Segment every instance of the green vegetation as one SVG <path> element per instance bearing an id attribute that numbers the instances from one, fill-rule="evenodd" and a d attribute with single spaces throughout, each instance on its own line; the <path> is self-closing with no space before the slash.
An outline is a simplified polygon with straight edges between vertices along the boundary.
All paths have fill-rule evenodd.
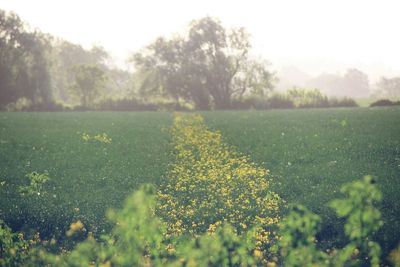
<path id="1" fill-rule="evenodd" d="M 323 220 L 322 231 L 318 237 L 319 239 L 341 245 L 345 239 L 342 235 L 340 230 L 344 225 L 326 205 L 330 200 L 341 196 L 339 189 L 342 184 L 356 178 L 371 175 L 379 181 L 379 186 L 383 194 L 383 200 L 379 207 L 381 211 L 384 224 L 377 237 L 385 251 L 396 246 L 400 238 L 400 223 L 399 219 L 400 213 L 400 186 L 398 182 L 400 170 L 400 117 L 398 108 L 385 108 L 365 109 L 303 110 L 295 110 L 262 112 L 258 111 L 244 112 L 223 112 L 203 113 L 206 124 L 214 129 L 220 130 L 226 142 L 237 147 L 240 152 L 250 155 L 252 160 L 269 169 L 273 177 L 272 190 L 277 193 L 288 203 L 300 203 L 321 216 Z"/>
<path id="2" fill-rule="evenodd" d="M 378 100 L 370 104 L 370 107 L 389 106 L 398 106 L 400 105 L 400 101 L 393 101 L 386 99 L 380 99 L 382 100 Z"/>
<path id="3" fill-rule="evenodd" d="M 39 173 L 34 171 L 32 172 L 27 174 L 26 176 L 29 180 L 29 184 L 28 185 L 20 186 L 18 190 L 22 195 L 27 194 L 35 194 L 39 195 L 41 194 L 43 189 L 43 185 L 50 179 L 48 176 L 48 172 L 46 171 L 43 173 Z"/>
<path id="4" fill-rule="evenodd" d="M 251 40 L 245 28 L 225 28 L 221 21 L 213 17 L 205 17 L 191 22 L 183 33 L 159 38 L 135 53 L 128 60 L 131 65 L 130 71 L 117 68 L 108 52 L 98 45 L 86 50 L 80 45 L 31 29 L 16 14 L 0 10 L 0 110 L 15 111 L 31 111 L 106 110 L 110 111 L 165 110 L 258 109 L 328 107 L 352 107 L 357 105 L 354 101 L 343 96 L 366 97 L 369 93 L 369 84 L 367 75 L 356 69 L 349 69 L 344 76 L 333 80 L 323 78 L 305 85 L 307 90 L 292 89 L 288 94 L 281 95 L 273 90 L 278 79 L 267 60 L 254 57 L 251 48 Z M 382 95 L 387 96 L 385 92 L 390 91 L 389 98 L 398 95 L 399 88 L 397 78 L 382 80 Z M 326 94 L 343 98 L 328 98 Z"/>
<path id="5" fill-rule="evenodd" d="M 237 233 L 245 232 L 251 227 L 258 226 L 254 230 L 254 238 L 256 246 L 260 251 L 264 251 L 273 246 L 277 241 L 276 231 L 280 218 L 281 211 L 285 204 L 280 197 L 269 189 L 269 181 L 268 170 L 257 166 L 246 156 L 239 154 L 231 147 L 222 141 L 221 133 L 210 131 L 203 122 L 203 118 L 198 115 L 176 115 L 171 133 L 173 137 L 174 151 L 176 155 L 176 160 L 169 168 L 165 179 L 161 181 L 158 192 L 158 206 L 155 213 L 165 221 L 168 233 L 172 236 L 187 234 L 194 236 L 207 232 L 214 233 L 219 226 L 225 224 L 230 224 Z"/>
<path id="6" fill-rule="evenodd" d="M 1 163 L 0 174 L 0 213 L 4 221 L 15 230 L 21 230 L 30 235 L 37 229 L 43 238 L 49 239 L 53 236 L 60 241 L 67 238 L 80 240 L 91 233 L 97 238 L 111 229 L 116 220 L 107 221 L 105 215 L 107 208 L 119 208 L 126 197 L 143 183 L 159 184 L 166 179 L 168 165 L 174 161 L 173 149 L 169 130 L 172 124 L 172 115 L 167 113 L 0 113 L 0 145 Z M 382 193 L 382 200 L 377 207 L 381 211 L 383 225 L 380 229 L 372 227 L 360 234 L 376 240 L 381 247 L 384 257 L 398 245 L 400 223 L 398 219 L 400 212 L 399 186 L 396 182 L 400 169 L 399 108 L 375 108 L 371 109 L 313 109 L 260 112 L 204 112 L 205 124 L 212 129 L 220 129 L 223 142 L 234 146 L 259 166 L 270 170 L 269 187 L 289 204 L 301 204 L 321 217 L 321 231 L 308 229 L 309 235 L 315 235 L 319 243 L 312 250 L 346 247 L 349 240 L 361 244 L 347 229 L 346 221 L 355 222 L 348 215 L 363 209 L 355 199 L 341 206 L 355 207 L 354 211 L 343 211 L 338 203 L 334 204 L 337 214 L 328 205 L 333 199 L 342 198 L 347 191 L 340 192 L 341 185 L 368 174 L 378 181 L 376 185 Z M 258 256 L 262 256 L 266 252 L 245 246 L 249 236 L 231 235 L 232 226 L 227 226 L 218 231 L 219 222 L 215 224 L 221 243 L 241 244 Z M 36 177 L 47 172 L 48 179 L 40 179 L 40 194 L 20 194 L 18 188 L 29 185 L 26 174 Z M 182 250 L 173 245 L 168 248 L 180 255 L 204 255 L 198 249 L 217 241 L 208 237 L 204 237 L 192 244 L 196 251 Z M 369 208 L 362 211 L 370 219 L 379 220 L 379 214 Z M 366 249 L 372 249 L 374 255 L 379 252 L 373 243 L 367 243 Z M 307 223 L 317 226 L 319 220 L 312 216 Z M 374 195 L 362 185 L 364 191 L 370 197 Z M 245 249 L 239 245 L 239 255 Z M 398 257 L 395 250 L 391 258 Z M 149 236 L 152 242 L 158 238 Z M 372 225 L 381 225 L 374 221 Z M 362 225 L 368 228 L 370 223 Z M 318 261 L 319 256 L 311 260 Z"/>
<path id="7" fill-rule="evenodd" d="M 129 70 L 118 69 L 104 48 L 95 46 L 89 49 L 32 29 L 15 14 L 0 9 L 0 111 L 84 111 L 95 110 L 132 111 L 298 109 L 294 111 L 205 112 L 201 115 L 175 115 L 174 123 L 170 113 L 0 113 L 0 266 L 11 266 L 233 266 L 378 266 L 391 263 L 398 267 L 400 263 L 400 183 L 400 118 L 399 114 L 400 77 L 381 78 L 372 94 L 368 75 L 356 69 L 348 69 L 344 76 L 323 74 L 313 79 L 298 71 L 303 88 L 288 85 L 285 92 L 273 92 L 277 77 L 267 61 L 253 56 L 249 35 L 244 28 L 225 28 L 218 18 L 208 17 L 193 20 L 182 34 L 159 38 L 131 56 Z M 370 108 L 325 110 L 319 108 L 358 107 L 357 102 L 345 96 L 358 97 L 365 107 L 370 100 Z"/>
<path id="8" fill-rule="evenodd" d="M 371 240 L 372 233 L 379 228 L 380 212 L 374 207 L 375 201 L 380 200 L 380 193 L 370 176 L 366 176 L 362 180 L 349 183 L 342 187 L 342 191 L 348 193 L 344 199 L 336 199 L 331 203 L 338 215 L 345 217 L 345 231 L 350 240 L 345 247 L 324 251 L 317 248 L 315 235 L 318 231 L 319 217 L 300 206 L 295 207 L 282 222 L 278 234 L 282 237 L 277 247 L 262 254 L 252 237 L 255 229 L 251 228 L 240 233 L 228 223 L 224 223 L 211 233 L 202 233 L 193 237 L 185 235 L 179 235 L 172 239 L 166 233 L 163 223 L 153 212 L 158 204 L 154 188 L 148 185 L 144 186 L 127 199 L 123 208 L 118 211 L 110 211 L 108 217 L 114 226 L 111 233 L 103 236 L 97 242 L 90 234 L 84 242 L 79 242 L 73 249 L 55 254 L 49 251 L 51 244 L 33 240 L 26 241 L 21 234 L 12 233 L 6 225 L 0 223 L 0 263 L 6 266 L 17 266 L 26 264 L 30 266 L 42 265 L 59 266 L 163 266 L 275 266 L 280 265 L 289 267 L 293 266 L 363 266 L 380 267 L 380 245 Z M 71 235 L 82 234 L 83 224 L 79 221 L 70 226 Z M 398 250 L 393 250 L 389 257 L 394 265 L 398 266 Z M 271 258 L 267 255 L 276 252 L 280 254 Z M 348 214 L 349 209 L 356 214 Z"/>
<path id="9" fill-rule="evenodd" d="M 165 172 L 170 159 L 169 134 L 165 131 L 171 124 L 171 115 L 166 113 L 0 113 L 0 210 L 1 218 L 16 230 L 33 228 L 40 231 L 42 237 L 48 238 L 54 235 L 63 237 L 70 223 L 79 219 L 84 223 L 88 231 L 99 233 L 106 229 L 105 212 L 109 207 L 120 207 L 124 199 L 144 182 L 156 184 Z M 40 194 L 26 194 L 22 197 L 19 191 L 20 186 L 28 186 L 30 182 L 26 178 L 27 173 L 36 172 L 43 175 L 47 169 L 49 180 L 45 183 L 40 183 Z M 87 134 L 91 139 L 85 142 L 83 134 Z"/>

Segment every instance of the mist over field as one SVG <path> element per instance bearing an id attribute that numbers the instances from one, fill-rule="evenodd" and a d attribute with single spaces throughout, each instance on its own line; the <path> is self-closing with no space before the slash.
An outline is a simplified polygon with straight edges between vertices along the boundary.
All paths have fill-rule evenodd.
<path id="1" fill-rule="evenodd" d="M 94 102 L 103 102 L 107 100 L 134 99 L 138 102 L 180 102 L 194 106 L 193 96 L 175 95 L 167 90 L 165 83 L 155 91 L 150 88 L 156 81 L 153 73 L 151 82 L 147 80 L 151 74 L 137 60 L 137 54 L 156 52 L 156 49 L 167 49 L 166 45 L 155 48 L 157 38 L 163 38 L 170 43 L 180 38 L 187 38 L 191 28 L 203 18 L 210 18 L 217 24 L 212 27 L 223 27 L 225 35 L 242 28 L 246 34 L 240 37 L 240 48 L 231 43 L 214 43 L 224 54 L 225 60 L 240 60 L 238 71 L 224 74 L 228 80 L 230 76 L 242 80 L 229 85 L 229 102 L 242 101 L 243 96 L 249 97 L 254 95 L 266 97 L 266 93 L 287 91 L 293 88 L 318 89 L 324 95 L 337 98 L 346 97 L 354 98 L 359 105 L 365 106 L 381 98 L 398 99 L 399 93 L 400 59 L 396 50 L 400 43 L 400 38 L 393 33 L 399 20 L 395 12 L 397 6 L 396 1 L 386 1 L 379 3 L 372 1 L 339 1 L 326 3 L 310 0 L 298 2 L 288 1 L 257 1 L 228 3 L 223 1 L 195 3 L 177 1 L 136 3 L 102 1 L 95 5 L 73 1 L 56 3 L 44 0 L 38 2 L 1 0 L 0 5 L 5 12 L 2 16 L 14 12 L 19 20 L 3 24 L 3 41 L 12 46 L 19 45 L 22 55 L 3 55 L 2 110 L 9 103 L 8 109 L 15 109 L 12 103 L 28 101 L 51 101 L 72 108 L 76 106 L 87 106 L 76 86 L 77 80 L 76 74 L 78 65 L 93 65 L 103 69 L 105 82 L 96 84 L 97 92 L 88 97 Z M 245 75 L 253 71 L 253 77 L 262 75 L 255 63 L 271 75 L 253 81 Z M 32 89 L 35 77 L 40 81 L 35 92 L 22 92 Z M 18 87 L 19 93 L 4 92 L 11 86 Z M 7 69 L 17 76 L 6 81 Z M 113 104 L 99 109 L 114 109 L 122 103 Z M 204 36 L 196 42 L 207 42 L 211 36 Z M 172 58 L 159 59 L 164 61 L 172 64 Z M 246 58 L 246 62 L 239 58 L 240 52 Z M 19 67 L 11 65 L 7 58 L 14 64 L 19 61 Z M 18 37 L 17 32 L 30 37 Z M 230 36 L 225 36 L 224 42 L 229 42 Z M 221 61 L 215 64 L 234 64 Z M 238 54 L 229 54 L 234 48 Z M 193 64 L 193 68 L 199 70 L 200 66 Z M 215 103 L 215 97 L 211 96 L 210 101 Z M 178 83 L 177 78 L 173 78 L 172 83 Z M 216 108 L 214 103 L 210 103 L 210 108 Z M 255 103 L 243 105 L 254 107 Z M 172 84 L 174 87 L 187 85 Z M 147 48 L 153 44 L 153 51 Z M 35 71 L 28 69 L 34 67 Z"/>

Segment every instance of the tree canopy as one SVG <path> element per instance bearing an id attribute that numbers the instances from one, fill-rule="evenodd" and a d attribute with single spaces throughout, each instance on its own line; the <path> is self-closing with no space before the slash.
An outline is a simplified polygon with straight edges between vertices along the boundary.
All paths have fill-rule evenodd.
<path id="1" fill-rule="evenodd" d="M 393 98 L 396 98 L 400 96 L 400 77 L 395 77 L 391 78 L 381 77 L 377 84 L 378 90 L 385 96 Z"/>
<path id="2" fill-rule="evenodd" d="M 266 95 L 272 88 L 273 74 L 267 70 L 267 65 L 264 61 L 252 59 L 249 54 L 251 47 L 248 34 L 244 28 L 224 28 L 219 20 L 211 17 L 206 17 L 190 23 L 188 33 L 184 35 L 177 35 L 169 39 L 161 37 L 138 53 L 134 54 L 133 59 L 135 66 L 144 77 L 141 86 L 141 92 L 148 94 L 167 96 L 176 100 L 182 99 L 192 102 L 197 109 L 208 109 L 212 107 L 219 109 L 229 108 L 234 97 L 240 97 L 246 94 L 253 94 Z"/>
<path id="3" fill-rule="evenodd" d="M 46 58 L 46 50 L 48 46 L 48 36 L 36 31 L 27 31 L 26 26 L 15 13 L 7 13 L 0 9 L 0 107 L 17 100 L 20 98 L 24 98 L 28 99 L 34 103 L 51 101 L 51 85 L 48 62 Z"/>
<path id="4" fill-rule="evenodd" d="M 74 76 L 75 78 L 75 82 L 71 88 L 75 94 L 79 96 L 82 105 L 85 107 L 92 105 L 95 98 L 99 95 L 99 91 L 104 88 L 104 83 L 106 79 L 105 74 L 103 70 L 96 66 L 90 65 L 76 65 L 73 69 Z"/>

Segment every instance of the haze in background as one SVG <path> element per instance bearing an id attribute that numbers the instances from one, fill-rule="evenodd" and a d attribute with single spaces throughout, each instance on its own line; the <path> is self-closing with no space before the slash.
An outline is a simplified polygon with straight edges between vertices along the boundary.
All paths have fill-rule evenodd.
<path id="1" fill-rule="evenodd" d="M 270 61 L 273 68 L 279 72 L 283 67 L 284 73 L 288 73 L 287 68 L 297 68 L 307 76 L 314 76 L 324 73 L 343 74 L 347 68 L 356 68 L 368 74 L 372 84 L 382 75 L 391 76 L 400 75 L 400 37 L 397 33 L 397 27 L 400 23 L 399 8 L 397 1 L 323 1 L 319 0 L 291 1 L 287 0 L 281 1 L 214 1 L 210 0 L 196 1 L 181 1 L 177 0 L 163 1 L 150 0 L 146 1 L 131 1 L 115 0 L 111 1 L 45 0 L 30 1 L 26 0 L 0 0 L 0 8 L 15 12 L 31 25 L 49 33 L 88 47 L 94 44 L 101 45 L 112 54 L 119 66 L 126 67 L 125 61 L 131 53 L 150 43 L 158 36 L 169 36 L 175 32 L 182 32 L 190 21 L 208 15 L 218 17 L 225 26 L 245 27 L 252 34 L 252 42 L 255 52 Z"/>

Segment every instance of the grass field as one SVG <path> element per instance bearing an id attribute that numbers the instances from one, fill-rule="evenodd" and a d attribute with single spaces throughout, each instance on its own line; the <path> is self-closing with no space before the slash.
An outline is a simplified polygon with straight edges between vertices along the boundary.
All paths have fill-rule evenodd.
<path id="1" fill-rule="evenodd" d="M 237 147 L 239 151 L 251 156 L 252 160 L 269 169 L 275 178 L 274 185 L 274 190 L 290 203 L 301 203 L 323 217 L 325 224 L 320 237 L 327 240 L 334 241 L 339 245 L 343 240 L 340 236 L 342 224 L 334 215 L 333 211 L 326 206 L 329 200 L 340 196 L 339 188 L 343 183 L 360 178 L 365 175 L 373 175 L 377 180 L 384 197 L 380 207 L 385 223 L 383 230 L 377 235 L 383 246 L 394 246 L 400 239 L 400 171 L 400 109 L 392 108 L 385 108 L 373 109 L 334 109 L 258 112 L 234 112 L 204 113 L 208 126 L 220 130 L 228 143 Z"/>
<path id="2" fill-rule="evenodd" d="M 0 180 L 3 184 L 0 188 L 0 216 L 16 230 L 24 227 L 37 227 L 47 236 L 57 233 L 63 235 L 69 223 L 80 218 L 90 230 L 98 232 L 108 228 L 104 221 L 104 214 L 107 208 L 120 206 L 123 200 L 143 182 L 158 183 L 172 159 L 169 132 L 164 130 L 172 124 L 172 115 L 166 113 L 0 113 Z M 341 242 L 340 229 L 342 224 L 325 205 L 331 199 L 340 196 L 339 188 L 344 183 L 370 174 L 376 177 L 385 198 L 380 207 L 386 224 L 378 237 L 384 247 L 391 246 L 400 239 L 400 167 L 400 109 L 393 108 L 363 109 L 299 110 L 277 111 L 246 111 L 204 112 L 205 122 L 212 129 L 220 130 L 225 141 L 250 156 L 252 160 L 271 170 L 274 179 L 273 190 L 279 194 L 289 203 L 302 203 L 323 217 L 325 224 L 320 237 L 325 240 Z M 34 170 L 42 172 L 48 170 L 51 179 L 46 185 L 47 195 L 20 197 L 15 188 L 24 183 L 24 175 Z M 86 142 L 81 138 L 84 132 L 93 135 L 105 132 L 112 138 L 111 144 Z"/>
<path id="3" fill-rule="evenodd" d="M 26 226 L 39 228 L 45 237 L 53 234 L 63 235 L 71 222 L 80 219 L 93 231 L 98 232 L 106 229 L 104 215 L 107 208 L 122 206 L 123 200 L 143 182 L 155 183 L 165 171 L 169 160 L 169 133 L 162 129 L 170 127 L 172 116 L 166 113 L 1 113 L 0 118 L 0 180 L 5 183 L 0 188 L 0 217 L 16 229 L 22 228 Z M 50 181 L 45 185 L 47 194 L 40 196 L 29 196 L 21 197 L 15 190 L 24 183 L 26 174 L 33 171 L 44 172 L 46 169 L 49 173 Z M 85 142 L 82 138 L 83 132 L 93 135 L 105 132 L 113 139 L 109 145 L 97 142 Z"/>

